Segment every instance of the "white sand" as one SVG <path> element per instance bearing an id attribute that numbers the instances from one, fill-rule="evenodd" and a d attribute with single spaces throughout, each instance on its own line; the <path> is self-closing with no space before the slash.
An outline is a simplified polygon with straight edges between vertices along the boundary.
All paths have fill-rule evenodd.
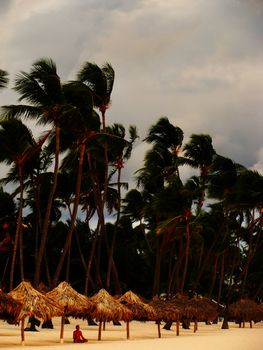
<path id="1" fill-rule="evenodd" d="M 126 340 L 126 325 L 123 321 L 121 326 L 115 326 L 111 323 L 106 323 L 106 330 L 102 331 L 102 340 L 98 341 L 98 326 L 88 326 L 85 320 L 80 320 L 70 319 L 71 324 L 65 325 L 64 338 L 64 343 L 60 344 L 60 318 L 53 319 L 54 329 L 46 329 L 38 328 L 39 332 L 25 332 L 25 348 L 32 350 L 55 350 L 62 349 L 69 350 L 73 349 L 108 350 L 126 350 L 214 350 L 263 350 L 263 323 L 254 324 L 252 330 L 247 323 L 246 327 L 240 329 L 235 323 L 230 323 L 230 328 L 227 330 L 221 330 L 221 324 L 208 326 L 199 322 L 197 333 L 193 333 L 193 325 L 191 325 L 190 330 L 183 330 L 180 326 L 180 336 L 176 336 L 175 327 L 173 324 L 172 330 L 168 331 L 161 328 L 162 337 L 158 339 L 157 328 L 155 322 L 142 322 L 132 321 L 130 324 L 130 339 Z M 13 350 L 21 348 L 21 333 L 20 326 L 14 326 L 0 320 L 0 349 L 6 349 Z M 83 344 L 72 344 L 72 333 L 76 324 L 80 325 L 84 335 L 89 341 Z"/>

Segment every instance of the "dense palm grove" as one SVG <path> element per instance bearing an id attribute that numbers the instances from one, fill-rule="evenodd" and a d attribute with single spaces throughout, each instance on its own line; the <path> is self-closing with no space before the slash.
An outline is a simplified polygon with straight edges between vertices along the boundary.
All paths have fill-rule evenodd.
<path id="1" fill-rule="evenodd" d="M 0 287 L 5 291 L 11 290 L 22 280 L 29 280 L 37 288 L 53 289 L 61 281 L 68 281 L 74 288 L 89 296 L 103 287 L 113 294 L 121 294 L 130 289 L 148 298 L 164 293 L 170 295 L 178 292 L 199 293 L 215 300 L 228 304 L 240 298 L 263 299 L 263 238 L 262 234 L 263 212 L 263 176 L 217 153 L 213 146 L 212 138 L 206 134 L 193 134 L 187 143 L 184 142 L 184 133 L 179 126 L 175 126 L 165 117 L 160 118 L 150 128 L 144 142 L 150 144 L 142 166 L 135 174 L 137 187 L 130 190 L 122 179 L 122 170 L 131 154 L 134 143 L 138 137 L 136 127 L 131 125 L 127 130 L 120 124 L 108 125 L 106 116 L 114 83 L 114 71 L 109 62 L 100 67 L 93 63 L 87 62 L 81 67 L 74 81 L 61 82 L 54 62 L 49 59 L 40 59 L 33 64 L 30 72 L 19 72 L 14 82 L 14 88 L 19 97 L 17 104 L 2 106 L 0 124 L 0 161 L 9 165 L 8 175 L 1 179 L 0 206 Z M 41 137 L 36 139 L 26 122 L 29 118 L 44 128 Z M 8 73 L 0 69 L 0 88 L 8 88 Z M 194 175 L 187 179 L 181 179 L 181 170 L 185 167 L 191 167 Z"/>

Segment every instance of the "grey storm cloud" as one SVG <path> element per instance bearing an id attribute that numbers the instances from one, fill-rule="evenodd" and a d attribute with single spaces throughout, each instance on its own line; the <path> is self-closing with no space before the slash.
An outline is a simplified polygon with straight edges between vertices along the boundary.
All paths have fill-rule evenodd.
<path id="1" fill-rule="evenodd" d="M 12 3 L 12 0 L 1 0 L 0 3 L 0 17 L 4 16 L 8 10 Z"/>
<path id="2" fill-rule="evenodd" d="M 112 105 L 108 112 L 108 123 L 119 122 L 125 125 L 135 124 L 141 137 L 125 172 L 128 176 L 142 166 L 143 156 L 147 146 L 141 143 L 151 125 L 155 123 L 162 116 L 166 116 L 176 125 L 182 128 L 185 134 L 185 142 L 192 133 L 209 133 L 212 137 L 215 148 L 218 152 L 248 167 L 255 168 L 263 172 L 263 148 L 261 131 L 263 127 L 262 109 L 263 71 L 263 0 L 138 0 L 134 1 L 114 0 L 48 0 L 42 1 L 26 0 L 0 1 L 3 33 L 0 38 L 1 50 L 0 67 L 9 71 L 12 78 L 19 70 L 29 70 L 32 63 L 40 57 L 50 57 L 57 63 L 58 71 L 63 80 L 73 79 L 81 65 L 86 61 L 95 62 L 99 65 L 109 61 L 115 69 L 116 77 L 112 97 Z M 15 97 L 8 90 L 0 93 L 0 104 L 15 102 Z"/>

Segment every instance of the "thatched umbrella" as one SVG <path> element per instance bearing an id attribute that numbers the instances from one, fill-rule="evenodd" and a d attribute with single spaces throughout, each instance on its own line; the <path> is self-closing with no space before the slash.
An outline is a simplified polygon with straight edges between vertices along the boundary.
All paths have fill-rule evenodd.
<path id="1" fill-rule="evenodd" d="M 60 342 L 63 343 L 64 325 L 64 320 L 65 316 L 71 316 L 76 317 L 87 318 L 91 316 L 95 309 L 95 305 L 85 296 L 79 293 L 74 289 L 68 283 L 64 281 L 59 284 L 56 288 L 46 294 L 49 297 L 55 301 L 59 305 L 63 308 L 64 312 L 61 319 L 61 323 Z"/>
<path id="2" fill-rule="evenodd" d="M 177 335 L 179 335 L 179 328 L 180 310 L 172 303 L 167 300 L 164 300 L 157 297 L 155 297 L 150 301 L 149 305 L 153 307 L 154 308 L 157 315 L 156 319 L 158 328 L 158 337 L 161 338 L 160 322 L 162 321 L 169 322 L 176 322 L 176 327 Z"/>
<path id="3" fill-rule="evenodd" d="M 241 299 L 234 303 L 229 306 L 229 316 L 235 318 L 238 323 L 239 321 L 239 325 L 241 328 L 241 324 L 243 321 L 243 328 L 246 321 L 250 323 L 250 328 L 252 328 L 252 321 L 257 321 L 262 319 L 263 317 L 263 311 L 261 307 L 255 302 L 253 300 L 247 299 Z"/>
<path id="4" fill-rule="evenodd" d="M 137 295 L 131 291 L 127 291 L 125 294 L 118 298 L 119 302 L 127 307 L 131 310 L 133 319 L 140 320 L 156 320 L 157 316 L 155 309 L 150 305 L 146 303 Z M 127 321 L 127 337 L 128 339 L 130 335 L 129 330 L 129 321 Z"/>
<path id="5" fill-rule="evenodd" d="M 101 290 L 89 299 L 94 303 L 95 307 L 94 316 L 99 323 L 98 340 L 101 340 L 101 333 L 102 323 L 108 321 L 118 321 L 122 320 L 128 323 L 132 318 L 132 312 L 126 307 L 108 293 L 105 289 L 101 289 Z M 128 327 L 127 332 L 128 334 Z"/>
<path id="6" fill-rule="evenodd" d="M 188 296 L 181 294 L 178 293 L 171 298 L 171 302 L 175 304 L 177 306 L 181 313 L 181 318 L 184 319 L 193 320 L 194 322 L 194 331 L 195 333 L 198 327 L 198 321 L 209 319 L 209 315 L 206 310 L 206 309 L 198 297 L 194 297 L 190 299 Z"/>
<path id="7" fill-rule="evenodd" d="M 197 329 L 198 325 L 198 321 L 206 321 L 213 322 L 218 315 L 215 305 L 214 307 L 208 300 L 210 300 L 202 297 L 202 296 L 196 296 L 192 298 L 187 302 L 187 307 L 191 307 L 193 311 L 192 311 L 195 324 L 194 331 L 194 333 Z"/>
<path id="8" fill-rule="evenodd" d="M 31 317 L 35 317 L 45 321 L 55 316 L 63 316 L 63 309 L 54 301 L 45 295 L 39 292 L 31 286 L 29 282 L 22 281 L 17 287 L 7 294 L 13 298 L 21 303 L 22 307 L 17 318 L 18 321 L 21 321 L 21 335 L 22 345 L 24 345 L 24 321 L 27 316 Z"/>
<path id="9" fill-rule="evenodd" d="M 0 290 L 0 318 L 6 320 L 10 321 L 15 322 L 19 314 L 22 307 L 22 304 Z"/>

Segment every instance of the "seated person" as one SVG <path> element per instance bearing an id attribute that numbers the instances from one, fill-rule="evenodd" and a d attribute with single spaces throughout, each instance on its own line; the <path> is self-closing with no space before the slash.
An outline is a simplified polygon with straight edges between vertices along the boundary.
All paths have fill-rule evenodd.
<path id="1" fill-rule="evenodd" d="M 73 342 L 76 343 L 82 343 L 87 342 L 87 339 L 82 335 L 82 331 L 80 330 L 80 326 L 78 325 L 76 325 L 76 328 L 73 333 Z"/>

